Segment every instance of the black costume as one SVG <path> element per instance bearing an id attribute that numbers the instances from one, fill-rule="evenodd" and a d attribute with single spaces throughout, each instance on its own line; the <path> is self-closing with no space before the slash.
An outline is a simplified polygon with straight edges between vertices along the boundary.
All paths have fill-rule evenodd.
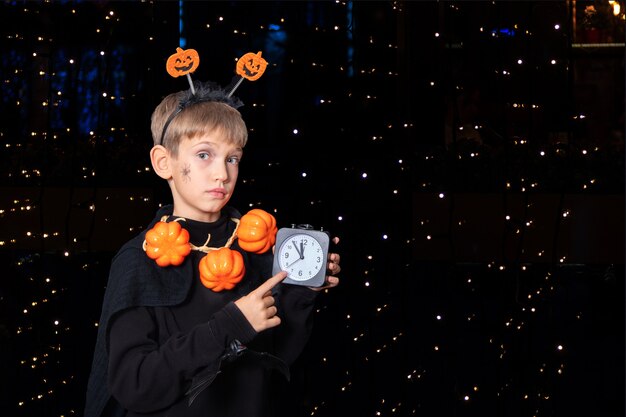
<path id="1" fill-rule="evenodd" d="M 198 275 L 198 262 L 205 253 L 193 250 L 180 266 L 160 267 L 142 250 L 145 231 L 121 247 L 113 260 L 104 299 L 86 401 L 85 417 L 116 416 L 182 416 L 241 417 L 270 415 L 273 399 L 268 383 L 277 369 L 288 374 L 287 366 L 297 358 L 307 341 L 311 330 L 311 318 L 316 292 L 302 287 L 280 284 L 274 290 L 281 325 L 257 334 L 233 302 L 257 287 L 271 276 L 272 254 L 255 255 L 241 250 L 235 242 L 231 247 L 243 254 L 247 274 L 232 291 L 213 292 L 202 285 Z M 219 220 L 211 224 L 187 220 L 180 224 L 189 231 L 191 244 L 202 245 L 210 233 L 210 247 L 223 247 L 237 225 L 230 219 L 241 217 L 235 209 L 225 207 Z M 171 215 L 172 207 L 168 206 L 159 211 L 147 231 L 164 215 Z"/>

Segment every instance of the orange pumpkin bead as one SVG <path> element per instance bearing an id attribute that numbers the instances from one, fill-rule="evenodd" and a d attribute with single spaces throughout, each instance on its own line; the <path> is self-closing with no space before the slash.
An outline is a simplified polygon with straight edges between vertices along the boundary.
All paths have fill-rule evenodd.
<path id="1" fill-rule="evenodd" d="M 146 240 L 145 251 L 150 258 L 155 260 L 159 266 L 164 267 L 171 265 L 180 265 L 191 251 L 191 247 L 189 243 L 189 234 L 187 230 L 181 227 L 180 223 L 176 221 L 168 222 L 158 221 L 155 226 L 146 233 L 145 240 Z"/>
<path id="2" fill-rule="evenodd" d="M 275 218 L 269 213 L 260 209 L 251 209 L 248 213 L 241 217 L 239 226 L 237 232 L 237 237 L 241 248 L 246 251 L 259 254 L 264 253 L 268 250 L 275 244 L 277 229 Z"/>
<path id="3" fill-rule="evenodd" d="M 193 49 L 182 50 L 184 49 L 177 47 L 177 52 L 171 55 L 166 62 L 166 71 L 174 78 L 194 72 L 199 65 L 200 60 L 198 52 Z"/>
<path id="4" fill-rule="evenodd" d="M 199 264 L 200 280 L 204 286 L 216 292 L 233 289 L 236 284 L 240 282 L 245 273 L 245 267 L 242 254 L 237 251 L 224 247 L 207 253 L 201 260 Z"/>

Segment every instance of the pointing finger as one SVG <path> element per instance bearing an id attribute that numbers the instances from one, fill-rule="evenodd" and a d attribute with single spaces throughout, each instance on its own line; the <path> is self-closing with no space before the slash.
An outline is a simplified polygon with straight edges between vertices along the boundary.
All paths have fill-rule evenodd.
<path id="1" fill-rule="evenodd" d="M 284 280 L 288 274 L 284 271 L 282 271 L 267 280 L 258 287 L 254 291 L 250 292 L 262 296 L 273 289 L 276 285 Z"/>

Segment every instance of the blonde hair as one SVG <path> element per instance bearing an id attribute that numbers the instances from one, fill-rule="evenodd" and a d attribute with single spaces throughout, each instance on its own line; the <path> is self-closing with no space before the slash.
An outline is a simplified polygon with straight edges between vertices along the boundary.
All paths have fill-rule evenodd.
<path id="1" fill-rule="evenodd" d="M 247 142 L 248 134 L 246 125 L 239 111 L 225 103 L 217 101 L 202 101 L 191 104 L 179 111 L 178 107 L 184 92 L 172 93 L 164 98 L 154 111 L 151 118 L 151 129 L 154 145 L 162 145 L 176 157 L 179 145 L 184 139 L 190 139 L 211 133 L 217 130 L 224 134 L 228 141 L 243 148 Z M 179 112 L 171 120 L 168 126 L 166 126 L 167 121 L 175 112 Z M 164 134 L 163 128 L 167 129 Z"/>

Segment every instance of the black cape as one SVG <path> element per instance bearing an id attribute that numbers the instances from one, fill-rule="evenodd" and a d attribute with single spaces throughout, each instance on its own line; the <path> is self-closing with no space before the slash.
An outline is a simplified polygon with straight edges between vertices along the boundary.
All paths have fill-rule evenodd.
<path id="1" fill-rule="evenodd" d="M 85 417 L 99 417 L 103 415 L 114 417 L 125 415 L 125 411 L 111 395 L 107 387 L 107 376 L 108 360 L 106 335 L 108 323 L 113 315 L 125 309 L 139 306 L 154 307 L 162 307 L 178 305 L 186 299 L 193 281 L 192 262 L 186 262 L 175 268 L 168 269 L 167 273 L 147 256 L 136 256 L 137 250 L 141 250 L 147 232 L 165 215 L 172 215 L 173 206 L 169 205 L 160 209 L 148 227 L 140 234 L 122 246 L 113 259 L 102 307 L 91 370 L 86 395 Z M 240 218 L 242 214 L 230 207 L 224 207 L 221 214 L 234 218 Z M 135 276 L 134 280 L 122 279 L 130 275 Z"/>

